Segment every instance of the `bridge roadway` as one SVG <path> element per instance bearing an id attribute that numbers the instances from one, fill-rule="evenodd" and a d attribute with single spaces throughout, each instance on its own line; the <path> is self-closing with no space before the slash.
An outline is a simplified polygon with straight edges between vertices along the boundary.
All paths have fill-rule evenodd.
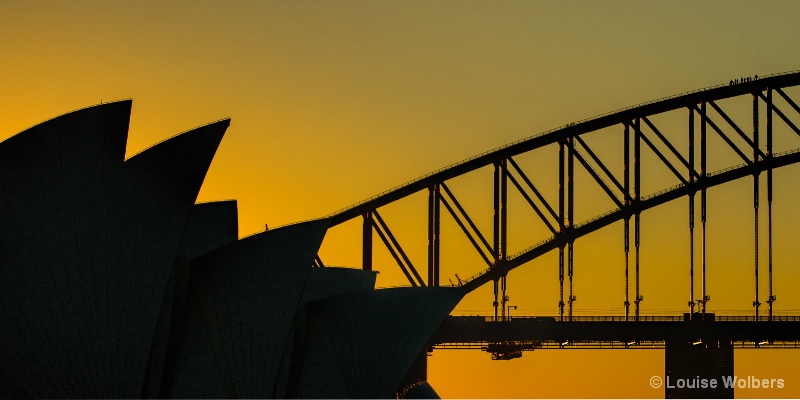
<path id="1" fill-rule="evenodd" d="M 753 316 L 716 316 L 712 314 L 686 314 L 682 316 L 640 316 L 638 321 L 630 317 L 626 320 L 624 316 L 584 316 L 561 320 L 557 317 L 515 317 L 495 322 L 494 317 L 474 316 L 449 316 L 431 338 L 428 349 L 478 349 L 491 353 L 492 360 L 509 360 L 521 357 L 523 351 L 544 348 L 583 349 L 664 349 L 664 377 L 676 382 L 682 379 L 704 379 L 708 381 L 734 375 L 734 347 L 800 348 L 800 316 L 766 316 L 757 318 Z M 664 398 L 734 398 L 734 387 L 717 386 L 707 387 L 664 385 Z M 424 353 L 418 362 L 419 379 L 426 377 Z"/>
<path id="2" fill-rule="evenodd" d="M 663 348 L 666 342 L 700 343 L 725 342 L 737 347 L 767 347 L 800 348 L 800 316 L 773 316 L 771 322 L 768 317 L 740 316 L 721 316 L 696 314 L 690 319 L 688 313 L 682 316 L 640 316 L 638 322 L 631 317 L 626 321 L 624 316 L 573 316 L 570 322 L 566 316 L 562 322 L 556 317 L 514 317 L 504 321 L 494 321 L 493 317 L 475 316 L 449 316 L 432 337 L 429 345 L 434 348 L 470 348 L 491 351 L 500 344 L 508 351 L 532 350 L 536 348 Z"/>

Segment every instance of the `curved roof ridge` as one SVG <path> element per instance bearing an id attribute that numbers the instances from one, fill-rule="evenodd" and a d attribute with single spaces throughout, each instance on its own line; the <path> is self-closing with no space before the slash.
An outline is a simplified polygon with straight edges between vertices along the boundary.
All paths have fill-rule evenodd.
<path id="1" fill-rule="evenodd" d="M 40 122 L 30 126 L 20 131 L 15 133 L 4 140 L 0 141 L 2 143 L 20 134 L 30 130 L 34 128 L 45 124 L 68 115 L 89 109 L 107 105 L 120 103 L 124 102 L 128 102 L 132 104 L 132 98 L 126 98 L 128 99 L 123 99 L 100 103 L 72 110 Z"/>
<path id="2" fill-rule="evenodd" d="M 181 136 L 203 128 L 215 125 L 220 123 L 227 122 L 226 127 L 230 125 L 231 117 L 226 117 L 204 124 L 189 129 L 173 135 L 157 142 L 141 150 L 127 158 L 124 162 L 127 162 L 137 156 L 163 143 L 171 140 Z"/>
<path id="3" fill-rule="evenodd" d="M 233 202 L 237 202 L 237 200 L 235 199 L 222 199 L 218 200 L 211 200 L 199 202 L 197 202 L 193 205 L 199 205 L 213 203 L 218 203 Z"/>

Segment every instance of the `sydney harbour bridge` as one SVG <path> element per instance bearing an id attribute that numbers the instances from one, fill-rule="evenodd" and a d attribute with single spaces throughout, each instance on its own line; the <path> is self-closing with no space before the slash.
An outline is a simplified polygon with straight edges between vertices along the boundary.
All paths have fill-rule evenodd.
<path id="1" fill-rule="evenodd" d="M 773 263 L 773 214 L 773 170 L 800 162 L 800 145 L 777 151 L 773 138 L 778 130 L 800 137 L 800 107 L 789 89 L 800 84 L 800 72 L 737 78 L 723 84 L 654 101 L 569 124 L 477 155 L 406 183 L 330 215 L 331 228 L 349 221 L 361 222 L 360 247 L 361 269 L 373 270 L 375 247 L 383 245 L 411 286 L 459 286 L 471 291 L 485 285 L 493 286 L 493 315 L 448 318 L 431 339 L 428 349 L 466 348 L 486 350 L 499 360 L 520 357 L 523 351 L 539 348 L 665 348 L 665 376 L 682 377 L 733 375 L 733 347 L 797 348 L 800 317 L 774 313 L 773 270 Z M 708 189 L 742 179 L 752 180 L 752 192 L 739 195 L 752 197 L 753 257 L 752 261 L 752 312 L 746 315 L 716 315 L 709 306 L 711 296 L 707 289 L 707 259 Z M 644 298 L 640 290 L 640 222 L 650 209 L 678 201 L 686 202 L 685 234 L 689 257 L 685 265 L 685 312 L 681 315 L 643 315 L 640 309 Z M 574 248 L 579 240 L 620 221 L 624 227 L 619 250 L 624 252 L 624 293 L 620 293 L 622 313 L 612 316 L 573 316 L 576 294 L 572 291 L 575 273 Z M 558 252 L 558 315 L 510 317 L 507 290 L 508 273 L 550 252 Z M 413 195 L 427 194 L 427 210 L 416 215 L 404 214 L 403 219 L 423 221 L 427 229 L 427 260 L 413 259 L 391 228 L 390 220 L 381 215 L 383 208 L 406 200 Z M 509 192 L 520 194 L 529 208 L 535 215 L 550 235 L 535 242 L 526 237 L 529 246 L 513 254 L 509 253 L 509 222 L 515 218 L 509 207 Z M 492 177 L 477 194 L 491 199 L 491 230 L 479 228 L 478 217 L 460 202 L 450 181 L 491 168 Z M 450 218 L 460 229 L 447 234 L 464 236 L 483 263 L 479 266 L 458 266 L 465 271 L 443 279 L 439 265 L 451 255 L 442 254 L 442 221 Z M 585 220 L 576 218 L 575 205 L 594 200 L 576 195 L 575 178 L 577 171 L 590 175 L 590 183 L 601 189 L 614 208 Z M 556 152 L 555 165 L 540 166 L 542 170 L 557 171 L 557 189 L 537 183 L 518 159 L 542 151 Z M 651 193 L 644 190 L 645 182 L 665 180 L 651 177 L 641 166 L 646 152 L 676 183 Z M 666 389 L 666 397 L 733 397 L 733 388 L 716 390 Z M 736 162 L 712 169 L 709 159 L 720 152 L 734 155 Z M 623 159 L 609 160 L 594 150 L 612 145 Z M 419 374 L 425 375 L 424 354 L 418 363 Z M 661 121 L 669 117 L 669 136 Z M 326 266 L 318 255 L 315 265 Z"/>

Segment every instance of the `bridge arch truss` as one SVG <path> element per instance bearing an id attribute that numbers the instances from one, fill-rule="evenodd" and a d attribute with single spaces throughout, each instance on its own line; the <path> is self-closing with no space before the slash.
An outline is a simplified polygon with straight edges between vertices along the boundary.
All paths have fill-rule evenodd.
<path id="1" fill-rule="evenodd" d="M 761 306 L 759 290 L 759 194 L 763 185 L 767 191 L 768 292 L 766 299 L 770 319 L 776 298 L 772 290 L 772 170 L 800 162 L 800 148 L 773 153 L 773 126 L 778 123 L 800 137 L 800 129 L 794 121 L 800 114 L 800 106 L 784 89 L 800 85 L 800 71 L 768 76 L 737 79 L 724 84 L 658 100 L 573 123 L 489 151 L 431 173 L 329 215 L 332 227 L 356 219 L 362 219 L 362 269 L 372 270 L 373 234 L 385 245 L 412 286 L 439 285 L 440 231 L 442 216 L 452 218 L 486 264 L 485 270 L 456 284 L 469 290 L 493 282 L 495 318 L 504 318 L 506 310 L 506 275 L 512 270 L 554 249 L 559 252 L 560 318 L 571 318 L 574 299 L 572 291 L 574 241 L 618 221 L 623 221 L 625 236 L 625 315 L 629 318 L 631 302 L 635 320 L 639 315 L 639 232 L 641 212 L 680 198 L 689 198 L 690 270 L 689 311 L 706 313 L 706 243 L 706 189 L 745 177 L 753 177 L 755 249 L 753 306 L 757 317 Z M 413 194 L 428 191 L 427 221 L 428 240 L 426 278 L 417 270 L 381 215 L 379 209 Z M 488 235 L 481 231 L 448 186 L 448 181 L 485 167 L 493 167 L 492 200 L 493 204 L 492 229 Z M 508 254 L 508 188 L 518 191 L 552 235 L 514 254 Z M 514 158 L 545 146 L 558 147 L 558 200 L 549 202 Z M 576 221 L 574 209 L 577 199 L 574 189 L 575 169 L 584 170 L 615 205 L 612 210 L 584 221 Z M 584 138 L 587 134 L 607 129 L 616 130 L 623 138 L 623 172 L 614 174 Z M 652 152 L 680 183 L 651 194 L 642 193 L 642 150 Z M 685 109 L 685 143 L 678 144 L 662 133 L 654 119 L 655 115 Z M 709 142 L 710 137 L 721 139 L 728 151 L 734 152 L 741 162 L 717 171 L 708 171 Z M 747 112 L 750 126 L 738 125 L 720 103 L 731 98 L 747 98 L 753 107 Z M 696 229 L 701 237 L 701 255 L 694 254 Z M 700 274 L 701 288 L 695 288 L 695 273 Z M 325 266 L 318 256 L 315 264 Z M 694 196 L 700 196 L 698 208 Z"/>

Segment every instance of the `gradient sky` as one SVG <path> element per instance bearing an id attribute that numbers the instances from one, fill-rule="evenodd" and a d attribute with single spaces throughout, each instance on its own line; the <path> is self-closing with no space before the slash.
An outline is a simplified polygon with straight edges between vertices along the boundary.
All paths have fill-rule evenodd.
<path id="1" fill-rule="evenodd" d="M 436 169 L 500 145 L 577 120 L 657 98 L 722 83 L 738 77 L 800 69 L 800 2 L 769 2 L 399 2 L 243 2 L 28 2 L 0 0 L 0 140 L 57 115 L 104 101 L 133 98 L 128 156 L 177 133 L 227 116 L 233 121 L 212 165 L 198 200 L 238 199 L 241 235 L 324 215 Z M 648 377 L 663 373 L 663 351 L 548 351 L 544 350 L 507 362 L 491 362 L 485 352 L 436 351 L 429 361 L 430 381 L 443 397 L 661 397 L 664 391 L 649 388 Z M 712 312 L 752 314 L 752 181 L 744 180 L 710 192 L 709 266 L 718 272 L 710 287 Z M 643 314 L 683 313 L 688 296 L 686 200 L 662 207 L 643 217 Z M 621 314 L 622 227 L 619 223 L 576 245 L 576 314 Z M 792 185 L 800 173 L 790 167 L 776 174 L 776 277 L 777 311 L 800 314 L 800 296 L 794 289 L 800 280 L 793 222 L 800 220 L 796 207 L 800 194 Z M 509 275 L 509 293 L 520 314 L 553 314 L 557 308 L 556 258 L 552 253 Z M 737 391 L 737 396 L 800 397 L 800 376 L 793 366 L 797 356 L 793 351 L 744 350 L 736 352 L 736 373 L 787 379 L 787 388 L 767 393 Z M 360 263 L 356 223 L 333 229 L 320 254 L 327 263 L 357 267 Z M 424 195 L 385 212 L 394 231 L 411 242 L 409 253 L 424 265 L 424 237 L 416 237 L 410 210 L 424 210 Z M 457 255 L 443 261 L 442 282 L 481 270 L 480 262 L 463 243 L 455 241 L 442 244 Z M 460 199 L 479 214 L 489 198 L 489 173 L 455 182 Z M 492 305 L 487 289 L 468 296 L 457 309 L 460 314 L 488 313 Z M 403 285 L 402 276 L 385 254 L 375 254 L 382 286 Z M 615 154 L 621 143 L 600 139 L 591 142 L 600 154 Z M 599 200 L 584 202 L 586 218 L 611 207 Z M 536 157 L 523 162 L 532 176 L 542 163 Z M 786 148 L 800 147 L 800 139 L 787 137 Z M 544 237 L 534 237 L 515 244 L 519 249 Z M 650 192 L 666 187 L 654 178 Z M 596 190 L 587 187 L 586 198 L 592 199 Z M 458 227 L 445 225 L 444 236 Z M 544 171 L 539 179 L 554 179 Z"/>

